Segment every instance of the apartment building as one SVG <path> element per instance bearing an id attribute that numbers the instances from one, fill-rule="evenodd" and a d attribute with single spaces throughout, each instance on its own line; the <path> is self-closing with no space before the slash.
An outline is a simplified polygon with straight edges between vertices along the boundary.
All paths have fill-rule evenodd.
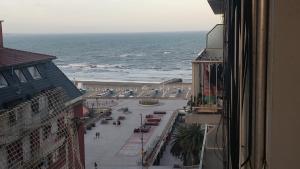
<path id="1" fill-rule="evenodd" d="M 300 151 L 299 144 L 300 138 L 298 132 L 300 128 L 299 123 L 299 82 L 300 82 L 298 65 L 299 61 L 299 51 L 298 51 L 300 35 L 299 31 L 300 27 L 299 16 L 300 18 L 300 2 L 291 0 L 207 0 L 215 14 L 220 14 L 223 18 L 223 36 L 217 39 L 222 43 L 223 51 L 223 97 L 222 95 L 223 106 L 220 114 L 219 123 L 222 131 L 221 134 L 222 142 L 220 147 L 224 149 L 220 159 L 222 163 L 221 168 L 236 168 L 265 169 L 298 168 L 299 155 Z M 205 96 L 200 103 L 210 103 L 213 98 L 205 99 L 207 92 L 203 92 L 206 78 L 201 75 L 203 70 L 199 71 L 197 65 L 193 65 L 193 73 L 194 102 L 198 103 L 197 98 L 198 92 L 200 97 Z M 212 119 L 207 117 L 207 112 L 203 115 L 203 106 L 198 106 L 187 118 L 187 122 L 194 123 L 213 123 Z M 204 164 L 208 162 L 206 158 L 208 151 L 204 151 L 203 159 L 200 167 L 211 168 Z M 208 139 L 205 144 L 209 144 Z M 216 137 L 221 135 L 215 134 Z M 211 96 L 212 91 L 209 90 Z"/>
<path id="2" fill-rule="evenodd" d="M 0 22 L 0 169 L 7 169 L 65 169 L 84 168 L 84 129 L 80 119 L 83 114 L 83 110 L 81 94 L 73 84 L 55 65 L 52 61 L 56 57 L 47 55 L 23 51 L 3 47 L 2 22 Z"/>
<path id="3" fill-rule="evenodd" d="M 206 78 L 205 71 L 199 64 L 205 65 L 199 56 L 193 63 L 193 112 L 186 118 L 186 123 L 217 124 L 222 132 L 218 134 L 212 134 L 217 137 L 221 136 L 221 144 L 216 149 L 223 148 L 223 153 L 219 153 L 221 162 L 218 168 L 247 168 L 254 169 L 269 168 L 273 169 L 290 168 L 298 168 L 299 140 L 299 104 L 299 70 L 297 65 L 299 62 L 298 51 L 300 35 L 299 31 L 300 27 L 300 2 L 291 0 L 208 0 L 213 12 L 223 17 L 223 35 L 216 38 L 223 49 L 223 76 L 222 97 L 214 93 L 211 89 L 207 90 L 206 86 L 210 79 Z M 210 164 L 219 160 L 209 161 L 207 148 L 205 148 L 201 167 L 212 168 L 204 163 Z M 215 106 L 214 108 L 202 105 L 217 103 L 211 96 L 222 99 L 222 107 Z M 216 112 L 220 112 L 219 117 L 211 118 Z M 209 144 L 209 138 L 204 144 Z"/>

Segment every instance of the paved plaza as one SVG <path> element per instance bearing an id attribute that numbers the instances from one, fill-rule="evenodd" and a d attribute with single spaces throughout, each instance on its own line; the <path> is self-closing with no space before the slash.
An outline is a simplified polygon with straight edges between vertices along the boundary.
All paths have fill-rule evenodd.
<path id="1" fill-rule="evenodd" d="M 112 118 L 116 119 L 120 116 L 125 116 L 125 120 L 122 120 L 120 126 L 113 125 L 113 120 L 112 120 L 107 124 L 100 124 L 100 121 L 96 123 L 96 127 L 92 128 L 92 130 L 87 130 L 85 137 L 85 146 L 86 168 L 90 169 L 94 169 L 94 163 L 98 163 L 98 169 L 103 168 L 111 168 L 133 167 L 137 166 L 141 158 L 140 154 L 141 150 L 140 134 L 134 134 L 133 132 L 134 128 L 138 128 L 140 125 L 140 114 L 142 114 L 144 119 L 147 114 L 151 114 L 155 111 L 167 111 L 166 115 L 161 116 L 161 121 L 158 127 L 152 127 L 149 133 L 145 134 L 144 137 L 145 150 L 150 147 L 161 134 L 172 114 L 175 110 L 181 108 L 186 105 L 187 100 L 160 100 L 160 104 L 155 106 L 143 106 L 138 104 L 139 99 L 119 99 L 117 105 L 112 108 Z M 124 113 L 118 110 L 127 106 L 131 113 Z M 100 138 L 97 140 L 95 136 L 96 132 L 100 132 Z"/>

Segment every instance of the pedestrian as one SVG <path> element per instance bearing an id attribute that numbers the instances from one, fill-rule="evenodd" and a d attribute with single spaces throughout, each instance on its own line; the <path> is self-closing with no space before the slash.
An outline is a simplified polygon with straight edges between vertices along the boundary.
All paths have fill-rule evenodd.
<path id="1" fill-rule="evenodd" d="M 100 135 L 100 133 L 98 132 L 96 132 L 96 139 L 99 139 Z"/>
<path id="2" fill-rule="evenodd" d="M 95 169 L 97 169 L 98 164 L 95 162 L 94 165 Z"/>

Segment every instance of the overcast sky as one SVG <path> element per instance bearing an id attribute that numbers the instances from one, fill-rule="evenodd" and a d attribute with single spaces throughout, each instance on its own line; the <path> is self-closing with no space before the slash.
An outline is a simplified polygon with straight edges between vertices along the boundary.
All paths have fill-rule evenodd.
<path id="1" fill-rule="evenodd" d="M 98 33 L 121 32 L 157 32 L 180 31 L 195 31 L 208 30 L 216 24 L 221 22 L 221 15 L 214 15 L 209 5 L 206 0 L 0 0 L 0 20 L 4 20 L 3 29 L 4 33 Z"/>

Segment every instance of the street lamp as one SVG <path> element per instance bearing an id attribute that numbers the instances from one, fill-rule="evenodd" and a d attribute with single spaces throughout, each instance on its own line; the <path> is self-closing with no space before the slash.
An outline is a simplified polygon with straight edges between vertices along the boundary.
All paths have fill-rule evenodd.
<path id="1" fill-rule="evenodd" d="M 141 125 L 140 123 L 141 127 L 140 125 L 141 139 L 141 146 L 142 144 L 141 153 L 141 159 L 142 163 L 141 164 L 143 169 L 144 162 L 143 164 L 144 158 L 144 147 L 143 143 L 144 145 L 143 140 L 143 135 L 142 128 L 143 126 L 142 113 L 140 115 L 140 119 Z"/>

